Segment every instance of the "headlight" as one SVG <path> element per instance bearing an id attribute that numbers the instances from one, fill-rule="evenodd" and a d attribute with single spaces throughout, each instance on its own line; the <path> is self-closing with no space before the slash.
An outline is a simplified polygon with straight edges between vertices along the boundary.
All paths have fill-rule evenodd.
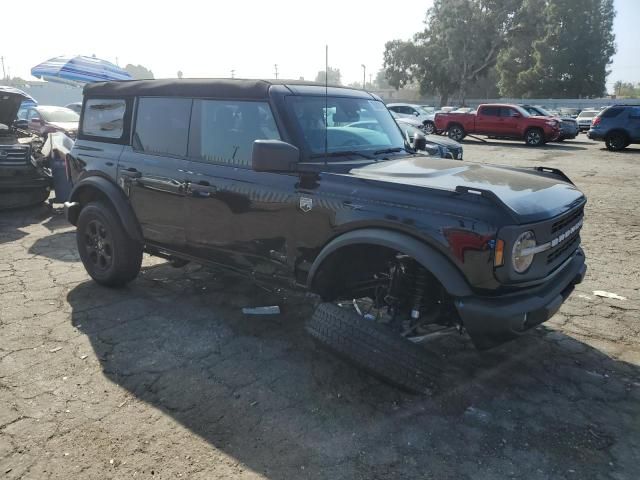
<path id="1" fill-rule="evenodd" d="M 512 252 L 512 262 L 514 270 L 519 273 L 523 273 L 531 266 L 535 254 L 532 250 L 536 247 L 536 241 L 534 233 L 531 231 L 526 231 L 517 238 L 514 244 Z"/>

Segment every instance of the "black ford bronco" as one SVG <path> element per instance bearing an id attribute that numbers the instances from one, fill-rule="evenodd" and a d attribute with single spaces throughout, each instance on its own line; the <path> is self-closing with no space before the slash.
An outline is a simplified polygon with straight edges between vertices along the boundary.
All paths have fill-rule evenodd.
<path id="1" fill-rule="evenodd" d="M 432 365 L 418 342 L 444 329 L 467 333 L 478 348 L 488 348 L 514 337 L 550 318 L 585 275 L 586 265 L 579 238 L 586 198 L 561 171 L 547 168 L 496 167 L 418 155 L 379 98 L 363 91 L 301 83 L 252 80 L 187 80 L 182 79 L 96 83 L 85 87 L 79 135 L 69 158 L 74 187 L 66 207 L 68 221 L 77 226 L 77 244 L 82 261 L 92 278 L 103 285 L 120 286 L 133 280 L 139 272 L 143 252 L 164 257 L 179 265 L 192 260 L 313 292 L 322 300 L 306 327 L 315 338 L 338 353 L 383 378 L 408 389 L 420 391 L 429 386 Z M 376 129 L 358 128 L 358 121 L 377 122 Z"/>

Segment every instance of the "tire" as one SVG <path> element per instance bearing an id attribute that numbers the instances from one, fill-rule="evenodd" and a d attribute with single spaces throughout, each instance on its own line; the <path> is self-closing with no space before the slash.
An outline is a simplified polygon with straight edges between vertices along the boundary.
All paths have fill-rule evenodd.
<path id="1" fill-rule="evenodd" d="M 543 145 L 545 142 L 544 133 L 541 129 L 537 128 L 529 128 L 525 133 L 525 143 L 529 146 L 537 147 Z"/>
<path id="2" fill-rule="evenodd" d="M 127 235 L 118 216 L 112 207 L 101 202 L 92 202 L 82 208 L 78 218 L 76 237 L 78 249 L 81 259 L 89 275 L 99 284 L 111 287 L 123 286 L 135 279 L 141 268 L 143 247 Z"/>
<path id="3" fill-rule="evenodd" d="M 605 144 L 608 150 L 613 151 L 619 151 L 625 149 L 629 144 L 629 142 L 626 134 L 622 132 L 613 132 L 608 134 L 605 138 Z"/>
<path id="4" fill-rule="evenodd" d="M 448 131 L 448 137 L 453 140 L 459 142 L 463 140 L 466 135 L 464 129 L 461 125 L 457 124 L 453 124 L 449 126 Z"/>
<path id="5" fill-rule="evenodd" d="M 434 122 L 430 121 L 425 121 L 424 124 L 424 130 L 425 134 L 435 134 L 436 132 L 436 128 Z"/>
<path id="6" fill-rule="evenodd" d="M 427 352 L 385 326 L 363 318 L 354 311 L 349 310 L 332 303 L 322 303 L 317 308 L 305 328 L 313 338 L 336 354 L 384 381 L 410 392 L 421 394 L 429 394 L 433 388 L 431 379 L 436 375 L 434 363 L 428 361 Z"/>

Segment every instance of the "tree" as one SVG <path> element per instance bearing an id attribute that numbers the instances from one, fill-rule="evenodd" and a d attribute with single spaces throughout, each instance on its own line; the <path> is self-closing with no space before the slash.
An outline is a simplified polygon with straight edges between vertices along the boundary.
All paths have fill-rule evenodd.
<path id="1" fill-rule="evenodd" d="M 498 55 L 496 67 L 498 79 L 498 87 L 501 95 L 511 97 L 522 97 L 527 89 L 520 74 L 525 71 L 534 67 L 535 60 L 532 54 L 532 46 L 544 33 L 546 0 L 524 0 L 515 14 L 512 29 L 508 32 L 505 44 Z"/>
<path id="2" fill-rule="evenodd" d="M 498 55 L 514 19 L 514 13 L 522 0 L 435 0 L 433 7 L 428 11 L 424 31 L 415 35 L 413 40 L 406 42 L 395 40 L 387 43 L 384 54 L 386 75 L 391 85 L 398 89 L 414 79 L 419 82 L 421 93 L 434 92 L 441 96 L 441 104 L 446 104 L 451 94 L 459 92 L 463 104 L 470 85 L 483 76 L 495 65 Z"/>
<path id="3" fill-rule="evenodd" d="M 606 79 L 609 72 L 607 68 L 611 63 L 616 50 L 615 37 L 612 30 L 615 11 L 612 0 L 582 0 L 578 3 L 564 0 L 546 0 L 546 6 L 544 10 L 544 31 L 541 37 L 533 43 L 533 65 L 518 74 L 518 90 L 527 96 L 568 98 L 600 96 L 606 93 Z"/>
<path id="4" fill-rule="evenodd" d="M 628 82 L 616 81 L 613 87 L 613 92 L 617 97 L 622 98 L 636 98 L 640 97 L 640 82 L 634 85 L 632 82 Z"/>
<path id="5" fill-rule="evenodd" d="M 183 78 L 183 72 L 180 70 L 178 70 L 177 75 L 178 78 L 181 79 Z"/>
<path id="6" fill-rule="evenodd" d="M 155 79 L 152 71 L 141 65 L 127 64 L 124 69 L 135 79 Z"/>
<path id="7" fill-rule="evenodd" d="M 391 86 L 386 76 L 386 72 L 384 68 L 379 70 L 378 71 L 373 82 L 374 89 L 375 88 L 380 90 L 384 89 L 388 89 L 392 87 Z"/>
<path id="8" fill-rule="evenodd" d="M 327 83 L 333 85 L 341 85 L 341 73 L 339 68 L 328 67 L 328 79 Z M 324 84 L 326 75 L 325 70 L 322 70 L 317 73 L 315 82 Z"/>

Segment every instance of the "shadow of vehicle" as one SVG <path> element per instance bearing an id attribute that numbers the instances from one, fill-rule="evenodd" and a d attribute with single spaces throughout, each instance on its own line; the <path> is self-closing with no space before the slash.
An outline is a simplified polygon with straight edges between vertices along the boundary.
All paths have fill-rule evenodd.
<path id="1" fill-rule="evenodd" d="M 572 143 L 586 144 L 586 142 L 574 142 L 573 140 L 569 140 L 559 143 L 550 142 L 538 147 L 529 146 L 522 142 L 517 140 L 501 140 L 485 139 L 480 137 L 478 138 L 468 136 L 462 141 L 463 145 L 468 144 L 492 146 L 498 146 L 527 149 L 536 150 L 558 150 L 562 151 L 585 150 L 588 148 L 587 147 L 576 145 L 572 145 Z"/>
<path id="2" fill-rule="evenodd" d="M 193 266 L 176 270 L 164 264 L 144 269 L 138 280 L 123 289 L 105 289 L 90 281 L 76 286 L 66 297 L 72 308 L 72 324 L 88 337 L 106 377 L 139 400 L 149 404 L 250 469 L 270 479 L 313 478 L 500 478 L 510 472 L 526 473 L 527 478 L 563 477 L 568 470 L 577 478 L 593 478 L 635 471 L 638 451 L 637 421 L 640 416 L 639 367 L 616 360 L 559 332 L 542 328 L 489 352 L 478 353 L 463 336 L 444 337 L 427 345 L 438 359 L 441 375 L 435 381 L 439 386 L 432 397 L 413 397 L 383 384 L 314 347 L 304 331 L 303 321 L 312 313 L 307 298 L 286 291 L 269 292 L 241 278 Z M 280 304 L 282 316 L 243 316 L 240 307 Z"/>
<path id="3" fill-rule="evenodd" d="M 80 259 L 76 246 L 76 242 L 75 238 L 76 234 L 75 230 L 71 230 L 64 232 L 57 232 L 47 236 L 38 238 L 30 247 L 28 253 L 66 262 L 78 262 Z M 49 223 L 49 227 L 53 226 Z"/>
<path id="4" fill-rule="evenodd" d="M 43 220 L 52 218 L 52 210 L 49 205 L 44 203 L 38 205 L 0 211 L 0 243 L 8 242 L 18 240 L 27 234 L 19 229 L 34 224 L 42 222 Z"/>

